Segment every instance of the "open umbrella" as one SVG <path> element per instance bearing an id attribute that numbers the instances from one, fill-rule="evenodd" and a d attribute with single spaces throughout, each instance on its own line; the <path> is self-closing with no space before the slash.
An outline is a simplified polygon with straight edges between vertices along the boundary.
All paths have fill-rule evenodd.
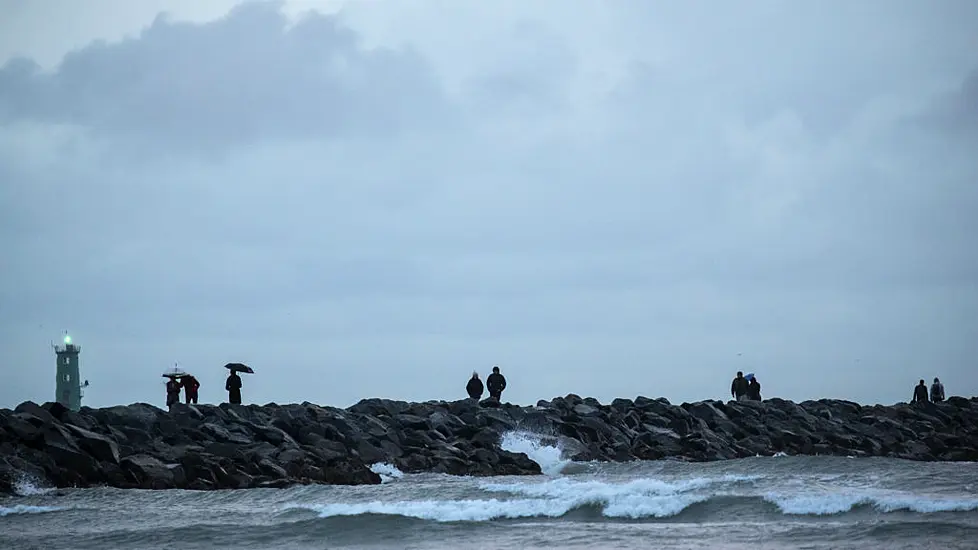
<path id="1" fill-rule="evenodd" d="M 753 380 L 755 377 L 754 373 L 751 372 L 746 374 L 745 377 L 748 381 Z"/>
<path id="2" fill-rule="evenodd" d="M 252 368 L 244 364 L 240 363 L 229 363 L 225 365 L 225 368 L 230 370 L 233 372 L 238 372 L 249 373 L 253 374 L 254 372 Z"/>
<path id="3" fill-rule="evenodd" d="M 183 377 L 184 376 L 188 376 L 188 373 L 175 367 L 167 371 L 162 374 L 162 377 L 175 378 Z"/>

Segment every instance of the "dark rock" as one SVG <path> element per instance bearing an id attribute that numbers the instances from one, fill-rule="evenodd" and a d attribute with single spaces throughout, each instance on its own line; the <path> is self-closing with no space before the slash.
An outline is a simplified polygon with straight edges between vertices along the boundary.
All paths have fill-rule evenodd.
<path id="1" fill-rule="evenodd" d="M 942 404 L 867 406 L 841 400 L 738 402 L 705 401 L 674 406 L 662 398 L 616 399 L 609 405 L 571 393 L 527 408 L 493 400 L 413 403 L 368 398 L 345 410 L 309 404 L 254 406 L 177 405 L 169 413 L 147 404 L 71 411 L 56 404 L 23 403 L 13 410 L 0 410 L 0 491 L 9 491 L 16 476 L 31 475 L 60 487 L 107 484 L 116 487 L 215 489 L 286 486 L 305 483 L 379 484 L 379 476 L 368 469 L 369 464 L 389 461 L 405 472 L 433 471 L 462 475 L 538 475 L 541 468 L 524 454 L 507 452 L 501 448 L 504 433 L 517 430 L 539 433 L 542 444 L 560 445 L 568 459 L 613 461 L 674 459 L 704 461 L 778 453 L 849 456 L 885 456 L 915 460 L 977 460 L 978 450 L 978 400 L 953 397 Z"/>
<path id="2" fill-rule="evenodd" d="M 119 463 L 120 459 L 119 451 L 116 442 L 109 438 L 92 432 L 72 424 L 65 425 L 72 431 L 81 447 L 89 453 L 97 460 L 103 462 Z"/>

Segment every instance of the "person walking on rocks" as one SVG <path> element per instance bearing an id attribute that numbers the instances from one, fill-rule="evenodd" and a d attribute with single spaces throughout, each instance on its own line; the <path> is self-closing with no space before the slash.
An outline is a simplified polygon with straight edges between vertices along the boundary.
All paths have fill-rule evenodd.
<path id="1" fill-rule="evenodd" d="M 198 391 L 200 384 L 194 376 L 189 374 L 181 378 L 181 384 L 185 392 L 185 399 L 187 404 L 198 404 Z"/>
<path id="2" fill-rule="evenodd" d="M 226 381 L 226 389 L 229 394 L 229 403 L 234 404 L 241 404 L 241 392 L 242 382 L 240 377 L 236 372 L 232 370 Z"/>
<path id="3" fill-rule="evenodd" d="M 492 369 L 492 373 L 487 377 L 486 384 L 490 397 L 497 401 L 501 401 L 501 394 L 506 387 L 506 378 L 501 374 L 498 366 L 494 366 Z"/>
<path id="4" fill-rule="evenodd" d="M 181 385 L 175 376 L 171 376 L 166 384 L 166 404 L 168 409 L 172 409 L 173 405 L 178 404 L 180 400 Z"/>
<path id="5" fill-rule="evenodd" d="M 481 399 L 484 389 L 482 381 L 480 380 L 477 372 L 473 372 L 471 377 L 466 386 L 466 390 L 470 398 L 477 400 Z"/>
<path id="6" fill-rule="evenodd" d="M 733 380 L 731 387 L 731 396 L 737 401 L 747 401 L 747 392 L 749 385 L 749 381 L 745 379 L 742 371 L 738 371 L 735 378 Z"/>
<path id="7" fill-rule="evenodd" d="M 928 401 L 928 389 L 923 379 L 919 379 L 919 383 L 914 390 L 914 394 L 912 399 L 912 403 L 924 403 Z"/>
<path id="8" fill-rule="evenodd" d="M 930 391 L 930 400 L 935 403 L 939 403 L 944 401 L 945 397 L 944 389 L 943 385 L 940 381 L 939 378 L 935 377 Z"/>
<path id="9" fill-rule="evenodd" d="M 749 380 L 749 382 L 746 395 L 748 400 L 755 401 L 761 401 L 761 386 L 758 381 L 756 377 L 753 373 L 749 373 L 745 378 Z"/>

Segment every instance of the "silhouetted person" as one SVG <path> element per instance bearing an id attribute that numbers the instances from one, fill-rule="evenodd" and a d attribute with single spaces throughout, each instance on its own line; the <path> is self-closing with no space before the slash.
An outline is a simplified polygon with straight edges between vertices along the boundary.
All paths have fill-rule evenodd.
<path id="1" fill-rule="evenodd" d="M 748 386 L 746 394 L 748 400 L 755 401 L 761 401 L 761 386 L 755 376 L 751 376 Z"/>
<path id="2" fill-rule="evenodd" d="M 180 401 L 180 397 L 181 383 L 174 377 L 170 377 L 168 382 L 166 384 L 166 404 L 169 409 Z"/>
<path id="3" fill-rule="evenodd" d="M 498 401 L 501 401 L 501 394 L 506 387 L 506 378 L 501 374 L 498 366 L 494 366 L 491 374 L 487 377 L 486 384 L 490 396 Z"/>
<path id="4" fill-rule="evenodd" d="M 228 377 L 226 383 L 226 389 L 229 394 L 229 403 L 234 404 L 241 404 L 241 392 L 242 382 L 240 377 L 236 372 L 232 371 Z"/>
<path id="5" fill-rule="evenodd" d="M 735 378 L 733 380 L 731 387 L 731 394 L 734 399 L 738 401 L 747 401 L 747 396 L 746 396 L 749 385 L 749 381 L 744 378 L 742 371 L 738 371 Z"/>
<path id="6" fill-rule="evenodd" d="M 928 401 L 928 389 L 923 379 L 921 379 L 916 387 L 915 386 L 912 402 L 917 403 L 923 403 Z"/>
<path id="7" fill-rule="evenodd" d="M 940 382 L 939 378 L 935 377 L 930 392 L 930 399 L 932 402 L 939 403 L 945 400 L 945 396 L 943 384 Z"/>
<path id="8" fill-rule="evenodd" d="M 187 404 L 196 403 L 198 402 L 198 391 L 200 384 L 194 376 L 190 375 L 181 378 L 181 383 L 185 392 L 185 399 Z"/>
<path id="9" fill-rule="evenodd" d="M 473 372 L 471 377 L 466 386 L 466 390 L 470 398 L 479 400 L 483 394 L 484 388 L 483 384 L 478 375 L 477 372 Z"/>

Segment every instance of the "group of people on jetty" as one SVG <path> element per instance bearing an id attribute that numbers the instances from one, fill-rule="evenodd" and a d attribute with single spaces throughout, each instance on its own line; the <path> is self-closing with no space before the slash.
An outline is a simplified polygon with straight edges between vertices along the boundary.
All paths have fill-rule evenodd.
<path id="1" fill-rule="evenodd" d="M 945 394 L 943 385 L 936 376 L 930 388 L 929 401 L 939 403 L 945 401 Z M 928 389 L 924 379 L 920 379 L 919 384 L 915 387 L 911 403 L 921 403 L 928 402 Z"/>
<path id="2" fill-rule="evenodd" d="M 168 409 L 180 402 L 181 390 L 185 393 L 186 404 L 198 403 L 199 382 L 193 375 L 184 373 L 163 374 L 170 379 L 166 385 L 166 402 Z M 465 387 L 466 392 L 471 399 L 481 400 L 484 391 L 488 389 L 489 397 L 497 402 L 501 401 L 501 396 L 507 385 L 506 378 L 501 374 L 499 366 L 492 366 L 492 372 L 487 376 L 484 386 L 477 371 L 473 372 Z M 734 401 L 762 401 L 760 384 L 755 374 L 738 371 L 732 382 L 730 392 Z M 938 403 L 945 400 L 944 386 L 936 376 L 929 390 L 923 378 L 914 389 L 912 403 L 933 402 Z M 228 393 L 228 402 L 232 404 L 241 404 L 242 379 L 238 374 L 238 364 L 227 364 L 230 371 L 224 388 Z M 249 368 L 240 364 L 241 372 L 254 372 Z"/>
<path id="3" fill-rule="evenodd" d="M 170 408 L 179 403 L 181 390 L 185 391 L 185 404 L 198 404 L 200 383 L 193 375 L 185 373 L 168 373 L 163 375 L 169 379 L 166 385 L 166 406 Z M 225 388 L 228 393 L 228 402 L 232 404 L 242 404 L 242 399 L 241 395 L 242 381 L 237 369 L 230 368 L 230 373 L 226 381 Z M 249 370 L 241 372 L 252 372 Z"/>
<path id="4" fill-rule="evenodd" d="M 470 398 L 480 400 L 484 390 L 488 388 L 489 397 L 497 401 L 501 401 L 501 395 L 506 386 L 506 378 L 501 374 L 498 366 L 493 366 L 492 372 L 486 379 L 485 388 L 479 377 L 478 372 L 474 371 L 466 386 L 466 391 Z"/>
<path id="5" fill-rule="evenodd" d="M 731 395 L 735 401 L 761 401 L 761 386 L 754 373 L 749 373 L 745 376 L 742 371 L 738 371 L 732 382 L 731 389 Z"/>

